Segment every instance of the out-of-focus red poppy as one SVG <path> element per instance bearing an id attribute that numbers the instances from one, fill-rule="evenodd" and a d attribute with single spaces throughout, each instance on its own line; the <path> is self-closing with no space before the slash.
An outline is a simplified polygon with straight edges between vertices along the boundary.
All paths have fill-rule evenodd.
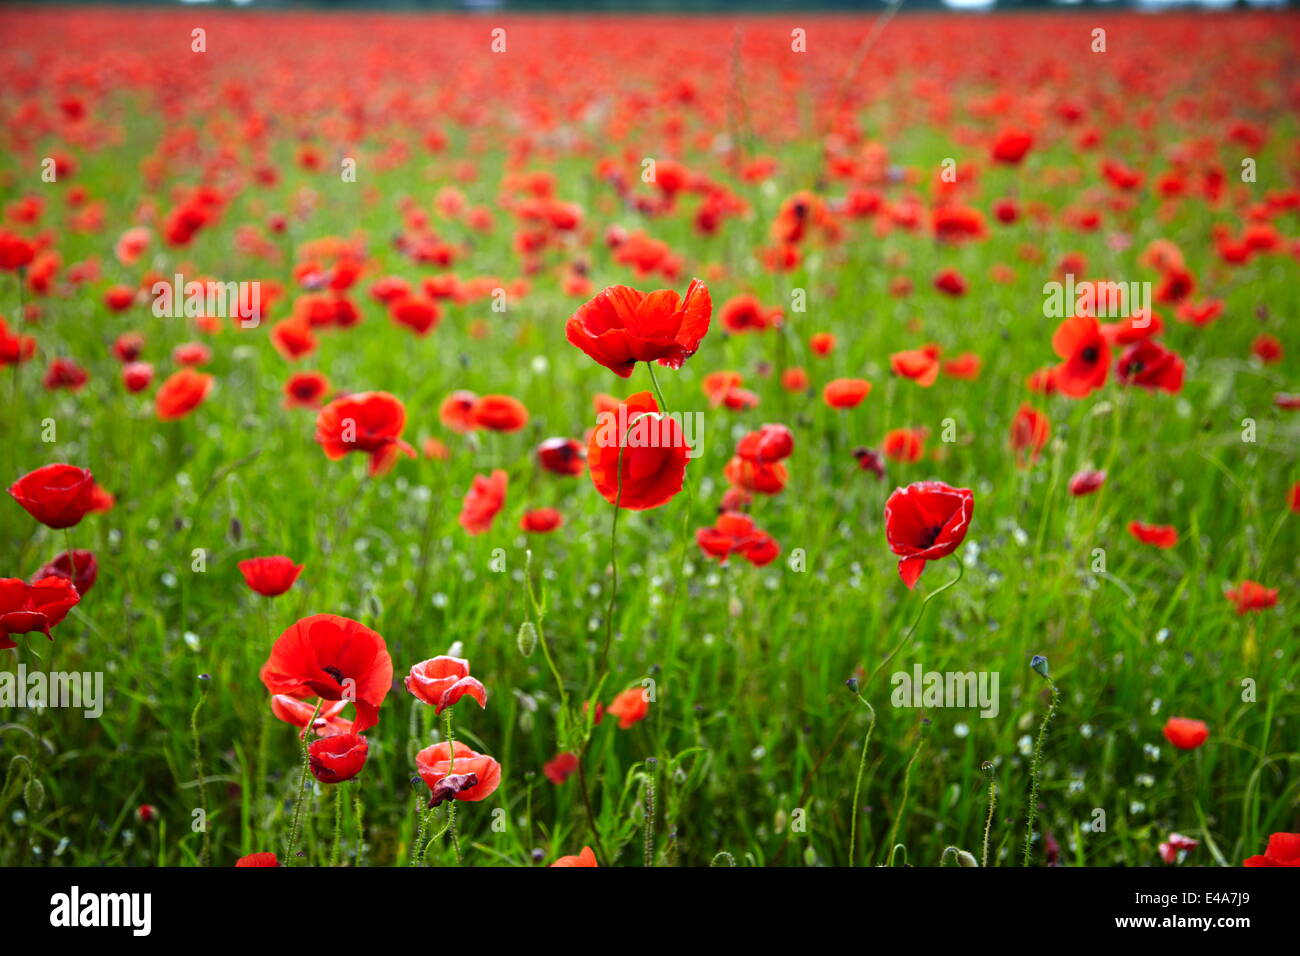
<path id="1" fill-rule="evenodd" d="M 1300 867 L 1300 833 L 1279 832 L 1271 834 L 1264 854 L 1252 856 L 1242 862 L 1244 867 Z"/>
<path id="2" fill-rule="evenodd" d="M 1184 361 L 1175 353 L 1152 339 L 1145 339 L 1128 347 L 1122 355 L 1117 365 L 1117 377 L 1124 385 L 1134 385 L 1153 390 L 1163 390 L 1175 394 L 1182 389 L 1184 371 Z"/>
<path id="3" fill-rule="evenodd" d="M 522 429 L 529 421 L 529 414 L 523 403 L 512 397 L 504 395 L 487 395 L 477 399 L 472 408 L 470 414 L 474 426 L 500 432 L 513 432 Z"/>
<path id="4" fill-rule="evenodd" d="M 258 852 L 239 858 L 234 866 L 239 867 L 279 867 L 280 864 L 275 853 L 271 852 Z"/>
<path id="5" fill-rule="evenodd" d="M 650 705 L 649 699 L 644 688 L 640 687 L 634 687 L 626 690 L 617 695 L 613 702 L 606 708 L 606 712 L 618 719 L 620 729 L 628 729 L 648 716 Z"/>
<path id="6" fill-rule="evenodd" d="M 127 391 L 134 394 L 142 391 L 149 387 L 153 378 L 154 370 L 152 364 L 141 362 L 131 362 L 122 368 L 122 382 Z"/>
<path id="7" fill-rule="evenodd" d="M 707 374 L 702 383 L 702 388 L 712 407 L 724 406 L 732 410 L 743 410 L 755 407 L 759 404 L 758 395 L 741 387 L 743 379 L 739 373 L 732 371 L 719 371 Z"/>
<path id="8" fill-rule="evenodd" d="M 473 536 L 489 530 L 495 517 L 504 505 L 508 482 L 508 473 L 501 469 L 496 469 L 488 476 L 476 475 L 464 498 L 459 519 L 460 526 Z"/>
<path id="9" fill-rule="evenodd" d="M 941 481 L 922 481 L 895 490 L 886 502 L 884 513 L 886 538 L 892 552 L 900 556 L 899 573 L 906 586 L 911 590 L 922 573 L 927 561 L 936 560 L 952 553 L 964 540 L 973 515 L 974 499 L 971 490 L 954 488 Z"/>
<path id="10" fill-rule="evenodd" d="M 967 283 L 963 276 L 954 269 L 945 269 L 935 276 L 933 282 L 935 288 L 939 291 L 954 297 L 964 295 L 967 289 Z"/>
<path id="11" fill-rule="evenodd" d="M 878 451 L 865 447 L 858 447 L 853 450 L 852 454 L 861 469 L 865 471 L 872 471 L 878 479 L 884 479 L 886 472 L 884 458 Z"/>
<path id="12" fill-rule="evenodd" d="M 1189 852 L 1199 846 L 1199 841 L 1174 832 L 1169 834 L 1167 839 L 1159 844 L 1158 848 L 1161 858 L 1165 863 L 1170 864 L 1176 863 L 1182 854 Z"/>
<path id="13" fill-rule="evenodd" d="M 36 342 L 34 337 L 11 333 L 8 325 L 4 319 L 0 316 L 0 368 L 28 361 L 35 356 Z"/>
<path id="14" fill-rule="evenodd" d="M 848 378 L 839 378 L 831 381 L 823 388 L 823 399 L 828 406 L 839 409 L 846 409 L 855 407 L 863 401 L 873 388 L 870 382 L 862 379 Z"/>
<path id="15" fill-rule="evenodd" d="M 1281 342 L 1274 336 L 1267 334 L 1261 334 L 1253 340 L 1250 352 L 1264 364 L 1273 364 L 1281 361 L 1283 354 L 1283 348 Z"/>
<path id="16" fill-rule="evenodd" d="M 98 565 L 94 552 L 87 550 L 63 551 L 38 570 L 31 580 L 32 585 L 43 578 L 54 577 L 61 577 L 72 582 L 81 598 L 87 594 L 97 579 Z"/>
<path id="17" fill-rule="evenodd" d="M 1097 319 L 1091 316 L 1076 316 L 1066 319 L 1057 329 L 1052 340 L 1052 348 L 1063 361 L 1057 367 L 1054 382 L 1060 393 L 1072 398 L 1082 398 L 1104 385 L 1108 375 L 1110 362 L 1110 346 L 1102 335 Z"/>
<path id="18" fill-rule="evenodd" d="M 805 370 L 801 367 L 790 367 L 783 372 L 781 378 L 781 385 L 788 392 L 801 392 L 809 388 L 809 379 Z"/>
<path id="19" fill-rule="evenodd" d="M 322 783 L 335 784 L 354 778 L 363 768 L 368 755 L 368 743 L 365 737 L 353 733 L 326 736 L 312 742 L 308 749 L 309 768 L 312 774 Z"/>
<path id="20" fill-rule="evenodd" d="M 1167 740 L 1176 747 L 1183 750 L 1193 750 L 1204 744 L 1209 737 L 1210 733 L 1208 726 L 1205 722 L 1194 719 L 1179 717 L 1171 717 L 1164 726 L 1163 733 Z"/>
<path id="21" fill-rule="evenodd" d="M 210 392 L 214 380 L 211 375 L 194 371 L 191 367 L 185 367 L 172 374 L 162 383 L 155 396 L 155 408 L 158 419 L 164 421 L 178 420 L 185 417 L 202 403 Z"/>
<path id="22" fill-rule="evenodd" d="M 64 463 L 58 463 L 44 466 L 26 474 L 8 488 L 9 493 L 34 519 L 53 529 L 62 529 L 76 526 L 93 507 L 94 478 L 89 470 Z"/>
<path id="23" fill-rule="evenodd" d="M 1051 433 L 1050 421 L 1045 414 L 1026 404 L 1022 404 L 1012 421 L 1010 430 L 1011 446 L 1015 455 L 1017 466 L 1023 468 L 1037 460 Z"/>
<path id="24" fill-rule="evenodd" d="M 443 655 L 414 664 L 404 681 L 405 688 L 416 698 L 435 708 L 435 713 L 440 714 L 445 708 L 453 705 L 464 696 L 469 696 L 485 708 L 487 700 L 487 690 L 480 681 L 470 676 L 469 662 L 464 659 Z"/>
<path id="25" fill-rule="evenodd" d="M 712 309 L 709 291 L 701 280 L 693 279 L 683 298 L 671 289 L 645 293 L 626 286 L 613 286 L 605 289 L 577 310 L 565 326 L 568 340 L 594 360 L 622 377 L 629 377 L 638 361 L 657 362 L 670 368 L 678 368 L 697 350 L 709 327 Z"/>
<path id="26" fill-rule="evenodd" d="M 474 409 L 478 401 L 478 397 L 476 393 L 464 390 L 459 390 L 454 392 L 444 400 L 439 409 L 439 418 L 443 425 L 454 431 L 461 433 L 471 432 L 476 427 L 473 414 Z"/>
<path id="27" fill-rule="evenodd" d="M 723 304 L 719 309 L 719 318 L 725 328 L 731 333 L 742 333 L 752 331 L 759 331 L 780 326 L 783 316 L 783 310 L 779 307 L 765 308 L 756 297 L 750 294 L 743 294 L 734 297 Z"/>
<path id="28" fill-rule="evenodd" d="M 366 392 L 339 397 L 327 404 L 317 416 L 315 438 L 329 460 L 339 460 L 350 452 L 361 452 L 370 455 L 369 474 L 374 477 L 382 475 L 392 468 L 399 453 L 415 458 L 415 450 L 400 438 L 406 422 L 406 412 L 402 402 L 387 392 Z"/>
<path id="29" fill-rule="evenodd" d="M 582 473 L 585 467 L 585 452 L 581 443 L 574 439 L 557 437 L 548 439 L 538 445 L 536 452 L 539 464 L 546 470 L 558 475 L 575 476 Z"/>
<path id="30" fill-rule="evenodd" d="M 819 332 L 812 335 L 809 341 L 810 349 L 818 356 L 826 356 L 833 352 L 836 346 L 837 341 L 835 336 L 831 333 L 827 332 Z"/>
<path id="31" fill-rule="evenodd" d="M 393 667 L 384 639 L 380 635 L 356 621 L 334 614 L 317 614 L 299 620 L 280 635 L 259 675 L 269 692 L 302 700 L 319 697 L 326 701 L 352 701 L 357 711 L 353 732 L 362 732 L 377 724 L 379 709 L 391 686 Z"/>
<path id="32" fill-rule="evenodd" d="M 704 552 L 725 564 L 730 555 L 738 554 L 755 566 L 763 566 L 772 562 L 780 553 L 779 545 L 771 536 L 756 527 L 753 519 L 744 513 L 726 512 L 718 517 L 714 526 L 697 530 L 696 541 Z"/>
<path id="33" fill-rule="evenodd" d="M 421 778 L 431 790 L 430 807 L 451 799 L 472 802 L 484 800 L 497 790 L 501 777 L 501 767 L 494 758 L 477 753 L 459 740 L 452 745 L 442 741 L 418 752 L 416 756 L 417 770 Z"/>
<path id="34" fill-rule="evenodd" d="M 66 578 L 57 575 L 43 578 L 31 584 L 17 578 L 0 579 L 0 650 L 17 646 L 11 636 L 39 631 L 52 639 L 51 629 L 63 620 L 71 608 L 80 601 L 80 595 L 72 582 Z"/>
<path id="35" fill-rule="evenodd" d="M 553 867 L 595 867 L 599 866 L 593 851 L 589 846 L 584 846 L 580 854 L 560 857 L 549 866 Z"/>
<path id="36" fill-rule="evenodd" d="M 1013 165 L 1019 164 L 1024 158 L 1034 143 L 1034 138 L 1032 134 L 1022 129 L 1008 127 L 999 131 L 992 144 L 991 153 L 992 159 L 998 162 Z"/>
<path id="37" fill-rule="evenodd" d="M 282 555 L 257 557 L 240 561 L 238 567 L 248 587 L 259 594 L 269 597 L 281 595 L 290 589 L 303 569 L 303 565 L 296 564 L 290 559 Z"/>
<path id="38" fill-rule="evenodd" d="M 1149 524 L 1137 521 L 1131 521 L 1127 526 L 1130 533 L 1133 537 L 1142 542 L 1163 549 L 1173 548 L 1178 542 L 1178 532 L 1174 526 Z"/>
<path id="39" fill-rule="evenodd" d="M 545 507 L 526 511 L 521 519 L 520 526 L 525 532 L 534 533 L 548 533 L 557 529 L 563 524 L 564 520 L 562 513 L 553 508 Z"/>
<path id="40" fill-rule="evenodd" d="M 1243 579 L 1238 586 L 1225 592 L 1227 599 L 1235 603 L 1237 615 L 1244 615 L 1252 611 L 1261 611 L 1276 605 L 1279 591 L 1275 588 L 1269 588 L 1249 579 Z"/>
<path id="41" fill-rule="evenodd" d="M 43 378 L 42 383 L 47 390 L 66 389 L 75 392 L 80 390 L 89 380 L 88 374 L 72 360 L 63 358 L 55 358 L 51 362 Z"/>
<path id="42" fill-rule="evenodd" d="M 1091 494 L 1100 489 L 1106 480 L 1106 471 L 1084 470 L 1077 473 L 1070 478 L 1068 485 L 1068 489 L 1071 495 L 1080 496 Z"/>
<path id="43" fill-rule="evenodd" d="M 629 510 L 646 510 L 664 505 L 682 489 L 690 449 L 676 419 L 661 414 L 654 398 L 648 391 L 631 395 L 612 412 L 604 412 L 589 438 L 587 456 L 591 478 L 598 492 L 609 502 Z"/>
<path id="44" fill-rule="evenodd" d="M 327 377 L 319 371 L 304 371 L 291 374 L 284 386 L 284 408 L 303 408 L 320 409 L 325 395 L 330 391 L 330 384 Z"/>
<path id="45" fill-rule="evenodd" d="M 977 380 L 982 366 L 982 361 L 976 353 L 966 352 L 952 359 L 944 361 L 942 365 L 943 374 L 953 378 L 965 380 Z"/>
<path id="46" fill-rule="evenodd" d="M 912 463 L 920 460 L 924 453 L 924 443 L 925 433 L 919 429 L 904 428 L 892 430 L 887 433 L 882 443 L 882 451 L 887 458 L 897 462 Z"/>

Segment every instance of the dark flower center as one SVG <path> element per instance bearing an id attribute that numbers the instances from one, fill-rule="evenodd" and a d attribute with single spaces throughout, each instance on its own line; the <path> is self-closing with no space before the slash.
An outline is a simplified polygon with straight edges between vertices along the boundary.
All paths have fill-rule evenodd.
<path id="1" fill-rule="evenodd" d="M 938 526 L 932 526 L 925 529 L 920 536 L 921 548 L 928 548 L 932 546 L 944 528 L 940 525 Z"/>
<path id="2" fill-rule="evenodd" d="M 1099 354 L 1099 349 L 1095 346 L 1089 346 L 1084 348 L 1081 354 L 1085 362 L 1092 364 L 1098 360 Z"/>

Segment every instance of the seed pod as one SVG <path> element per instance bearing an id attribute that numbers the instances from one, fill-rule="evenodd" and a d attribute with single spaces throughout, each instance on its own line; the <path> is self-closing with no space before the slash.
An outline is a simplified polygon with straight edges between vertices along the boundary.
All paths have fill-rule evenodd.
<path id="1" fill-rule="evenodd" d="M 532 654 L 536 646 L 538 638 L 536 629 L 531 621 L 525 621 L 519 628 L 517 636 L 517 647 L 522 656 L 526 658 Z"/>

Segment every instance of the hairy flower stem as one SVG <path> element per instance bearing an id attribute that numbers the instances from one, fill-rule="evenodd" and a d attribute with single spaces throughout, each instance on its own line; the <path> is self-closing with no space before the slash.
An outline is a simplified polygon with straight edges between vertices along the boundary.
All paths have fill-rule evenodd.
<path id="1" fill-rule="evenodd" d="M 307 780 L 309 773 L 309 747 L 314 728 L 315 722 L 323 704 L 323 699 L 318 699 L 316 706 L 304 730 L 302 741 L 302 755 L 300 779 L 296 804 L 287 847 L 285 865 L 292 866 L 299 836 L 307 790 Z"/>
<path id="2" fill-rule="evenodd" d="M 935 597 L 957 584 L 964 574 L 964 566 L 957 557 L 958 571 L 955 577 L 926 596 L 909 628 L 900 642 L 893 649 L 880 665 L 876 667 L 862 684 L 863 689 L 868 688 L 876 675 L 885 668 L 910 640 L 922 619 L 929 604 Z M 854 790 L 854 800 L 852 809 L 849 854 L 850 866 L 856 865 L 856 845 L 857 819 L 860 812 L 859 802 L 862 782 L 865 770 L 867 750 L 876 719 L 875 711 L 859 692 L 857 697 L 867 708 L 870 713 L 871 719 L 863 745 Z"/>
<path id="3" fill-rule="evenodd" d="M 456 824 L 456 801 L 454 795 L 447 803 L 448 812 L 447 819 L 447 826 L 455 856 L 457 866 L 463 865 L 462 856 Z M 448 767 L 448 776 L 454 772 L 454 742 L 451 711 L 449 707 L 444 713 L 445 730 L 446 740 L 450 750 L 450 755 Z"/>
<path id="4" fill-rule="evenodd" d="M 695 505 L 692 487 L 687 473 L 688 469 L 683 469 L 683 487 L 687 495 L 687 506 L 683 513 L 679 562 L 674 586 L 665 620 L 670 630 L 670 650 L 676 634 L 676 629 L 673 622 L 679 598 L 685 587 L 685 567 L 690 545 L 689 524 Z M 661 413 L 668 416 L 669 411 L 660 385 L 652 363 L 647 361 L 646 366 L 656 395 Z M 674 659 L 671 652 L 667 655 L 669 660 Z"/>
<path id="5" fill-rule="evenodd" d="M 207 694 L 207 682 L 201 679 L 198 698 L 191 714 L 190 726 L 194 755 L 194 770 L 199 789 L 200 803 L 203 823 L 201 849 L 199 859 L 199 866 L 209 866 L 211 857 L 211 846 L 208 813 L 207 785 L 204 771 L 200 737 L 198 729 L 198 716 Z"/>
<path id="6" fill-rule="evenodd" d="M 920 755 L 925 743 L 925 737 L 922 736 L 912 757 L 906 767 L 903 780 L 903 786 L 898 809 L 893 820 L 887 845 L 889 850 L 885 866 L 892 866 L 898 845 L 896 841 L 898 832 L 909 795 L 910 785 L 910 779 L 913 767 Z"/>
<path id="7" fill-rule="evenodd" d="M 1059 700 L 1059 692 L 1055 683 L 1050 678 L 1046 678 L 1051 689 L 1051 701 L 1039 729 L 1034 748 L 1031 764 L 1031 787 L 1026 816 L 1026 833 L 1022 865 L 1028 867 L 1030 863 L 1034 824 L 1037 812 L 1041 774 L 1042 753 L 1049 725 L 1054 716 Z"/>
<path id="8" fill-rule="evenodd" d="M 649 772 L 646 778 L 645 798 L 644 866 L 649 868 L 655 866 L 655 830 L 656 820 L 655 789 L 655 774 L 657 761 L 651 758 Z"/>
<path id="9" fill-rule="evenodd" d="M 989 864 L 989 853 L 990 839 L 997 799 L 996 781 L 990 772 L 989 793 L 989 803 L 984 832 L 981 866 L 987 868 Z"/>
<path id="10" fill-rule="evenodd" d="M 335 809 L 333 843 L 329 866 L 334 867 L 338 866 L 341 858 L 343 804 L 343 792 L 341 784 L 335 784 Z"/>

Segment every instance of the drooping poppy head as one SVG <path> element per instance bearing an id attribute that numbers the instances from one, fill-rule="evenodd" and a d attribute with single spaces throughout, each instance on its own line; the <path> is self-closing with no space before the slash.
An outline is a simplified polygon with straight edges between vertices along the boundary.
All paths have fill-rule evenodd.
<path id="1" fill-rule="evenodd" d="M 489 530 L 496 516 L 504 505 L 508 482 L 508 473 L 501 469 L 496 469 L 488 476 L 476 475 L 464 498 L 459 520 L 460 525 L 471 535 L 481 534 Z"/>
<path id="2" fill-rule="evenodd" d="M 97 579 L 98 567 L 96 558 L 93 552 L 88 550 L 63 551 L 36 572 L 30 582 L 34 584 L 41 579 L 55 576 L 64 578 L 72 582 L 81 598 L 86 595 Z"/>
<path id="3" fill-rule="evenodd" d="M 580 854 L 574 855 L 562 856 L 549 866 L 553 867 L 598 867 L 599 865 L 592 849 L 588 846 L 584 846 Z"/>
<path id="4" fill-rule="evenodd" d="M 500 784 L 501 770 L 499 763 L 492 757 L 477 753 L 459 740 L 451 744 L 441 742 L 419 751 L 416 756 L 417 770 L 421 778 L 431 790 L 431 807 L 450 799 L 472 802 L 484 800 L 494 792 Z"/>
<path id="5" fill-rule="evenodd" d="M 189 367 L 184 367 L 167 378 L 159 388 L 155 396 L 155 408 L 157 418 L 162 421 L 170 421 L 184 418 L 204 401 L 212 388 L 213 376 L 198 372 Z"/>
<path id="6" fill-rule="evenodd" d="M 384 639 L 376 632 L 349 618 L 331 614 L 318 614 L 301 619 L 283 632 L 273 645 L 270 656 L 258 675 L 271 694 L 283 694 L 300 700 L 318 697 L 330 701 L 352 701 L 357 709 L 354 732 L 362 732 L 377 724 L 379 709 L 391 686 L 393 667 Z"/>
<path id="7" fill-rule="evenodd" d="M 950 555 L 964 541 L 973 513 L 973 494 L 970 490 L 954 488 L 940 481 L 922 481 L 895 490 L 887 500 L 884 511 L 886 538 L 892 552 L 900 556 L 899 573 L 908 589 L 912 589 L 924 570 L 925 562 Z"/>
<path id="8" fill-rule="evenodd" d="M 272 597 L 285 593 L 294 583 L 303 569 L 303 565 L 296 565 L 290 558 L 280 555 L 265 557 L 257 557 L 240 561 L 237 565 L 249 588 L 263 596 Z"/>
<path id="9" fill-rule="evenodd" d="M 56 463 L 39 468 L 25 475 L 8 488 L 9 493 L 33 518 L 53 529 L 62 529 L 76 526 L 93 507 L 94 478 L 89 470 L 64 463 Z"/>
<path id="10" fill-rule="evenodd" d="M 368 756 L 368 743 L 365 737 L 352 733 L 347 733 L 320 738 L 312 742 L 308 749 L 309 768 L 318 781 L 328 784 L 337 784 L 353 778 L 362 770 Z"/>
<path id="11" fill-rule="evenodd" d="M 1210 735 L 1209 727 L 1204 721 L 1180 717 L 1171 717 L 1164 726 L 1163 733 L 1167 740 L 1176 747 L 1183 750 L 1193 750 L 1203 745 Z"/>
<path id="12" fill-rule="evenodd" d="M 629 377 L 638 361 L 656 361 L 670 368 L 678 368 L 697 350 L 709 327 L 712 305 L 708 289 L 700 279 L 693 279 L 683 298 L 671 289 L 645 293 L 626 286 L 612 286 L 605 289 L 577 310 L 566 325 L 567 340 L 597 362 L 624 378 Z"/>
<path id="13" fill-rule="evenodd" d="M 30 584 L 18 578 L 0 579 L 0 650 L 17 646 L 11 636 L 39 631 L 52 639 L 51 629 L 63 620 L 71 608 L 80 601 L 80 595 L 72 582 L 66 578 L 57 575 L 43 578 Z"/>
<path id="14" fill-rule="evenodd" d="M 1063 361 L 1057 368 L 1054 380 L 1057 390 L 1070 398 L 1081 398 L 1105 384 L 1109 371 L 1110 347 L 1103 335 L 1096 318 L 1091 316 L 1077 316 L 1067 319 L 1057 328 L 1052 340 L 1052 348 Z"/>
<path id="15" fill-rule="evenodd" d="M 655 398 L 648 392 L 640 392 L 621 402 L 615 411 L 602 413 L 588 441 L 587 458 L 592 481 L 599 493 L 609 502 L 630 510 L 646 510 L 664 505 L 682 489 L 690 450 L 680 425 L 673 418 L 660 414 Z"/>
<path id="16" fill-rule="evenodd" d="M 435 708 L 435 713 L 440 715 L 445 708 L 453 705 L 464 696 L 469 696 L 485 708 L 487 699 L 487 690 L 481 682 L 470 676 L 469 661 L 459 658 L 443 655 L 415 664 L 404 681 L 406 689 L 419 700 Z"/>
<path id="17" fill-rule="evenodd" d="M 361 452 L 370 456 L 369 474 L 375 478 L 390 470 L 400 453 L 415 458 L 415 450 L 400 438 L 406 422 L 406 410 L 400 400 L 385 392 L 366 392 L 339 397 L 327 404 L 317 416 L 315 438 L 329 460 L 339 460 L 350 452 Z"/>
<path id="18" fill-rule="evenodd" d="M 647 718 L 649 711 L 649 699 L 645 688 L 638 686 L 622 691 L 606 709 L 607 713 L 618 718 L 620 729 L 629 729 L 636 723 Z"/>

